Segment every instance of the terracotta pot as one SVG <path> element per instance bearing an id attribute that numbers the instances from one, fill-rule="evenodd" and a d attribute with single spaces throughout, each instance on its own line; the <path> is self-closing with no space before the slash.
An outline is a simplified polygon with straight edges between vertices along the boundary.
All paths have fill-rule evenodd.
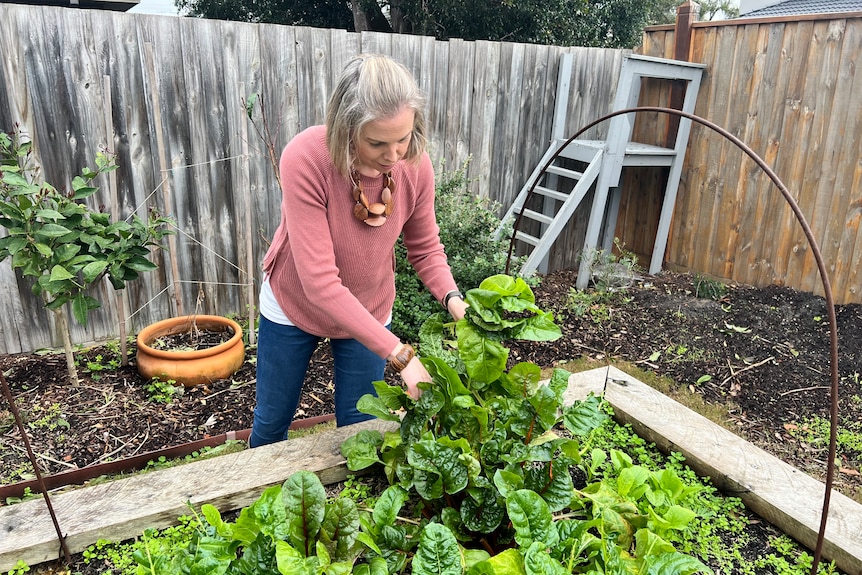
<path id="1" fill-rule="evenodd" d="M 242 328 L 233 320 L 219 316 L 198 315 L 193 316 L 169 318 L 149 325 L 138 333 L 136 358 L 138 372 L 144 377 L 149 379 L 157 377 L 162 381 L 174 380 L 178 383 L 188 386 L 203 384 L 215 380 L 228 378 L 240 368 L 244 361 L 244 348 Z M 189 351 L 162 349 L 156 349 L 151 345 L 159 338 L 183 333 L 191 330 L 192 320 L 200 330 L 217 331 L 232 331 L 233 335 L 228 341 L 209 348 Z"/>

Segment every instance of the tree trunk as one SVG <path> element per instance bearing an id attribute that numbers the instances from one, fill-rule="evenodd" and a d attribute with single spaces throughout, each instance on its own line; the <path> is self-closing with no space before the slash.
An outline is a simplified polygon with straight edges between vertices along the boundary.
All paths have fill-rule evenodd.
<path id="1" fill-rule="evenodd" d="M 372 0 L 351 0 L 350 3 L 354 21 L 355 32 L 359 32 L 363 31 L 392 32 L 392 28 L 376 1 Z"/>
<path id="2" fill-rule="evenodd" d="M 71 386 L 79 386 L 79 381 L 77 371 L 74 360 L 71 339 L 68 322 L 64 307 L 52 310 L 59 325 L 62 334 L 67 365 Z"/>
<path id="3" fill-rule="evenodd" d="M 356 32 L 366 31 L 370 29 L 367 15 L 362 8 L 362 4 L 361 0 L 351 0 L 350 3 L 354 21 L 354 27 Z"/>
<path id="4" fill-rule="evenodd" d="M 405 19 L 406 14 L 402 7 L 402 0 L 390 0 L 390 10 L 391 26 L 393 33 L 400 34 L 408 34 L 413 32 L 413 27 L 411 22 Z"/>

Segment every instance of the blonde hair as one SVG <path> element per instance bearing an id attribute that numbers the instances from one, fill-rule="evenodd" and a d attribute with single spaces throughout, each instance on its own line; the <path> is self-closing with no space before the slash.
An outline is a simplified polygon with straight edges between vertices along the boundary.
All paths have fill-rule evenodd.
<path id="1" fill-rule="evenodd" d="M 346 65 L 328 102 L 326 115 L 327 147 L 337 170 L 345 176 L 349 176 L 354 157 L 354 145 L 358 140 L 362 128 L 369 122 L 395 116 L 405 105 L 415 113 L 411 140 L 404 159 L 415 161 L 426 149 L 425 99 L 413 76 L 405 66 L 382 54 L 358 55 Z"/>

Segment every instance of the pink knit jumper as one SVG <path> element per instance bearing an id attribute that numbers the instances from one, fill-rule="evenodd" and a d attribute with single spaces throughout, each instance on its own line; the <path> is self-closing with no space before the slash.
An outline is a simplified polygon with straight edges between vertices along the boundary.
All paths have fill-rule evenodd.
<path id="1" fill-rule="evenodd" d="M 319 336 L 338 339 L 354 338 L 383 359 L 394 350 L 400 340 L 383 325 L 391 313 L 395 295 L 394 272 L 395 263 L 394 246 L 402 231 L 409 259 L 424 284 L 438 301 L 448 292 L 456 288 L 439 235 L 434 208 L 434 173 L 429 157 L 424 153 L 418 162 L 399 161 L 391 172 L 394 185 L 393 212 L 381 227 L 370 227 L 353 216 L 352 183 L 336 170 L 327 149 L 325 126 L 314 126 L 300 133 L 286 145 L 280 160 L 282 189 L 281 221 L 264 260 L 264 268 L 277 301 L 288 318 L 303 331 Z M 380 202 L 383 178 L 362 176 L 362 184 L 369 203 Z"/>

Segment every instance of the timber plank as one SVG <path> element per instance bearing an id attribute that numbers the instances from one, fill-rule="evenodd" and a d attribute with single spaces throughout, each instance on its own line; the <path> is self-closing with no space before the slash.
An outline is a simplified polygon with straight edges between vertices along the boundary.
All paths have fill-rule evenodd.
<path id="1" fill-rule="evenodd" d="M 364 429 L 395 430 L 398 424 L 373 420 L 292 440 L 226 455 L 67 492 L 52 496 L 51 502 L 71 553 L 81 552 L 99 539 L 122 540 L 137 537 L 147 528 L 162 528 L 175 524 L 178 517 L 189 512 L 186 501 L 197 507 L 208 502 L 223 511 L 242 508 L 254 502 L 266 488 L 282 483 L 297 470 L 314 471 L 325 485 L 343 480 L 349 474 L 339 446 L 347 438 Z M 0 509 L 0 573 L 12 569 L 19 559 L 31 565 L 57 559 L 61 548 L 50 516 L 43 499 L 36 499 Z"/>
<path id="2" fill-rule="evenodd" d="M 739 497 L 747 507 L 807 547 L 814 548 L 819 530 L 825 488 L 824 484 L 755 446 L 618 369 L 607 367 L 574 374 L 570 377 L 565 404 L 584 398 L 590 391 L 603 396 L 613 407 L 617 419 L 632 426 L 635 433 L 666 451 L 672 450 L 684 454 L 688 465 L 700 474 L 711 477 L 713 484 L 726 493 Z M 823 558 L 834 561 L 839 568 L 848 573 L 862 574 L 862 505 L 835 491 L 830 494 L 830 506 L 823 547 Z"/>
<path id="3" fill-rule="evenodd" d="M 779 153 L 773 168 L 795 199 L 799 200 L 803 191 L 801 187 L 807 164 L 810 141 L 807 126 L 811 117 L 807 107 L 803 108 L 802 102 L 808 76 L 795 77 L 795 71 L 790 63 L 800 61 L 807 62 L 812 42 L 801 42 L 800 38 L 811 38 L 813 34 L 813 22 L 804 22 L 785 30 L 780 52 L 790 77 L 783 92 L 785 98 L 783 119 L 779 135 Z M 773 281 L 788 286 L 790 270 L 799 264 L 801 253 L 807 246 L 802 230 L 785 201 L 776 190 L 766 215 L 775 224 L 764 228 L 775 230 L 774 250 Z"/>

